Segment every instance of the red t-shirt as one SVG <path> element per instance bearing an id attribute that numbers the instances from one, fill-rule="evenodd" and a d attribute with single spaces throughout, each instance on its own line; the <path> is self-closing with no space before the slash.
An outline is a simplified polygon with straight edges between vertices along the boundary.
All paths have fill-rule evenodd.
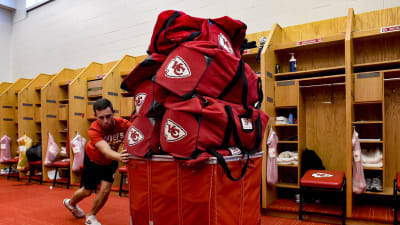
<path id="1" fill-rule="evenodd" d="M 108 143 L 112 150 L 118 151 L 119 145 L 123 142 L 125 134 L 131 123 L 127 120 L 119 117 L 114 117 L 115 121 L 115 126 L 113 130 L 108 131 L 104 131 L 97 120 L 92 123 L 88 131 L 89 141 L 86 146 L 86 153 L 89 158 L 95 163 L 101 165 L 107 165 L 111 164 L 112 160 L 105 157 L 102 152 L 98 150 L 95 146 L 96 143 L 103 140 Z"/>

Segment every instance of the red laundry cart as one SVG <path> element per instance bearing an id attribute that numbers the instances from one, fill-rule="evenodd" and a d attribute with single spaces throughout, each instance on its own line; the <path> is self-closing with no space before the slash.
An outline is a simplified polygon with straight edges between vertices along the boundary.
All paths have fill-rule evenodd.
<path id="1" fill-rule="evenodd" d="M 176 160 L 170 156 L 154 156 L 150 159 L 133 157 L 128 164 L 129 192 L 131 219 L 131 224 L 136 225 L 186 225 L 190 224 L 219 225 L 259 225 L 261 220 L 260 209 L 260 193 L 262 162 L 263 151 L 252 155 L 245 177 L 238 181 L 232 181 L 227 177 L 222 168 L 214 157 L 210 158 L 202 168 L 187 168 L 182 161 Z M 225 156 L 227 163 L 234 177 L 238 177 L 246 160 L 241 156 Z"/>

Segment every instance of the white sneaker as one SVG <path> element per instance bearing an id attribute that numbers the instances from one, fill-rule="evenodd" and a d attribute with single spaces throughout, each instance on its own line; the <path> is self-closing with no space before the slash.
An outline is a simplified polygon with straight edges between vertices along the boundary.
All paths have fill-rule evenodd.
<path id="1" fill-rule="evenodd" d="M 64 199 L 63 203 L 66 208 L 76 217 L 79 218 L 83 218 L 85 216 L 85 212 L 77 205 L 75 207 L 70 204 L 70 199 Z"/>
<path id="2" fill-rule="evenodd" d="M 97 219 L 95 215 L 89 215 L 91 216 L 86 216 L 86 220 L 85 225 L 101 225 L 101 224 Z"/>

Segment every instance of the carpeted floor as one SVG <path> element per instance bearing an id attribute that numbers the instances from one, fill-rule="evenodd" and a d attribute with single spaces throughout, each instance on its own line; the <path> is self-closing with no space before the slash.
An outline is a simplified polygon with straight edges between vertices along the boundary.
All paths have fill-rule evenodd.
<path id="1" fill-rule="evenodd" d="M 84 224 L 84 219 L 77 219 L 63 206 L 62 202 L 64 198 L 70 198 L 76 189 L 67 189 L 63 186 L 50 189 L 48 185 L 32 184 L 28 185 L 26 180 L 17 181 L 0 178 L 0 225 L 20 224 L 27 225 L 67 225 Z M 126 225 L 130 225 L 129 212 L 129 202 L 127 197 L 120 198 L 115 192 L 110 197 L 107 203 L 97 216 L 98 220 L 103 224 Z M 79 205 L 86 213 L 90 210 L 95 195 L 93 193 L 90 197 L 82 201 Z"/>
<path id="2" fill-rule="evenodd" d="M 371 202 L 365 202 L 365 204 L 361 204 L 362 202 L 353 206 L 352 219 L 363 221 L 382 223 L 393 223 L 393 212 L 392 207 L 390 201 L 383 202 L 382 200 L 374 203 L 376 204 L 371 204 Z M 294 199 L 278 199 L 268 206 L 268 210 L 283 212 L 298 213 L 299 208 L 299 204 L 295 203 Z M 335 206 L 330 206 L 319 204 L 315 204 L 305 203 L 304 206 L 306 210 L 315 212 L 335 214 L 339 215 L 341 212 L 339 207 Z"/>

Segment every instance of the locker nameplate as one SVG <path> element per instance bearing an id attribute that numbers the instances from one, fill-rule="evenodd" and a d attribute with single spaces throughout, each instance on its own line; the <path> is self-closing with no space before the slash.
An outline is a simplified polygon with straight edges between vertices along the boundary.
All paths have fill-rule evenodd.
<path id="1" fill-rule="evenodd" d="M 58 108 L 64 108 L 68 105 L 64 104 L 62 104 L 58 106 L 60 107 Z"/>
<path id="2" fill-rule="evenodd" d="M 2 108 L 14 108 L 11 106 L 2 106 Z"/>
<path id="3" fill-rule="evenodd" d="M 48 114 L 47 113 L 46 117 L 51 118 L 56 118 L 56 115 Z"/>
<path id="4" fill-rule="evenodd" d="M 23 120 L 33 120 L 33 118 L 31 117 L 23 117 Z"/>
<path id="5" fill-rule="evenodd" d="M 267 76 L 271 78 L 273 77 L 272 73 L 268 72 L 267 71 Z"/>
<path id="6" fill-rule="evenodd" d="M 77 116 L 83 116 L 83 113 L 81 113 L 75 112 L 74 115 Z"/>
<path id="7" fill-rule="evenodd" d="M 288 86 L 296 84 L 295 83 L 295 81 L 286 81 L 282 82 L 278 82 L 277 85 L 278 86 Z"/>
<path id="8" fill-rule="evenodd" d="M 267 101 L 273 103 L 273 98 L 267 96 Z"/>
<path id="9" fill-rule="evenodd" d="M 379 77 L 380 75 L 380 73 L 378 72 L 371 72 L 373 73 L 369 73 L 357 74 L 357 78 L 364 78 Z"/>
<path id="10" fill-rule="evenodd" d="M 13 119 L 11 118 L 3 118 L 4 121 L 13 121 Z"/>
<path id="11" fill-rule="evenodd" d="M 21 105 L 26 106 L 34 106 L 32 104 L 28 103 L 24 103 Z"/>
<path id="12" fill-rule="evenodd" d="M 114 92 L 109 92 L 106 94 L 113 96 L 118 96 L 118 93 Z"/>
<path id="13" fill-rule="evenodd" d="M 82 96 L 74 96 L 74 99 L 77 99 L 84 100 L 84 97 Z"/>
<path id="14" fill-rule="evenodd" d="M 56 103 L 56 100 L 46 100 L 47 103 Z"/>

